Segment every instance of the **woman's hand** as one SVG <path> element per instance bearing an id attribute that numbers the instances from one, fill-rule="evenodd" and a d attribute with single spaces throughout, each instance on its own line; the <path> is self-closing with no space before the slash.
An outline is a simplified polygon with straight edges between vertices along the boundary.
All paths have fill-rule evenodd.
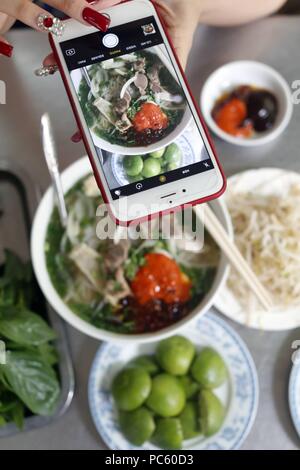
<path id="1" fill-rule="evenodd" d="M 192 45 L 193 36 L 199 21 L 201 0 L 172 0 L 172 3 L 167 4 L 162 0 L 154 0 L 155 3 L 161 17 L 169 33 L 179 59 L 183 68 L 185 68 L 189 52 Z M 37 75 L 46 75 L 54 73 L 57 69 L 55 59 L 53 54 L 51 54 L 44 59 L 42 68 L 37 71 Z M 79 131 L 77 131 L 72 138 L 72 141 L 76 143 L 82 139 Z"/>
<path id="2" fill-rule="evenodd" d="M 200 10 L 201 0 L 173 0 L 171 4 L 167 4 L 164 0 L 153 0 L 166 27 L 169 33 L 180 61 L 183 68 L 185 68 L 188 56 L 192 43 L 194 33 L 197 27 L 200 15 Z M 54 71 L 56 64 L 52 53 L 43 60 L 43 67 L 49 67 L 50 71 L 52 66 Z M 114 3 L 120 3 L 120 0 Z"/>
<path id="3" fill-rule="evenodd" d="M 8 30 L 16 19 L 38 31 L 47 33 L 50 32 L 57 35 L 62 35 L 64 28 L 64 22 L 38 6 L 33 4 L 31 0 L 0 0 L 0 33 L 4 33 Z M 119 0 L 47 0 L 47 4 L 84 24 L 89 24 L 103 31 L 106 30 L 109 24 L 109 19 L 96 10 L 103 9 L 121 2 Z M 0 36 L 0 53 L 10 57 L 14 48 L 5 40 L 3 36 Z"/>
<path id="4" fill-rule="evenodd" d="M 202 0 L 173 0 L 167 3 L 163 0 L 154 0 L 159 11 L 160 15 L 163 20 L 168 31 L 182 67 L 185 69 L 190 49 L 191 49 L 194 34 L 199 22 L 201 11 Z"/>

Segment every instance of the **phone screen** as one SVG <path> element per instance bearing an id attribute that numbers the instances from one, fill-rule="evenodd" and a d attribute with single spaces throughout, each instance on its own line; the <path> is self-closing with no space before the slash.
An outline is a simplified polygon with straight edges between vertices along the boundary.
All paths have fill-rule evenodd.
<path id="1" fill-rule="evenodd" d="M 154 17 L 150 16 L 136 21 L 110 28 L 107 33 L 96 32 L 60 43 L 75 91 L 113 199 L 131 195 L 197 174 L 213 170 L 214 166 L 201 136 L 200 130 L 179 79 Z"/>

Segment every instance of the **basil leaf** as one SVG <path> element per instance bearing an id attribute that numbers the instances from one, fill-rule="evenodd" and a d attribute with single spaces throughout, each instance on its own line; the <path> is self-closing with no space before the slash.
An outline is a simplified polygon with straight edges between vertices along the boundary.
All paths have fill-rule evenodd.
<path id="1" fill-rule="evenodd" d="M 6 419 L 4 418 L 5 417 L 0 415 L 0 428 L 5 426 L 7 423 Z"/>
<path id="2" fill-rule="evenodd" d="M 12 420 L 18 428 L 18 429 L 22 430 L 24 425 L 24 417 L 25 411 L 24 413 L 24 408 L 23 404 L 19 401 L 17 402 L 16 402 L 12 410 L 11 411 L 11 416 Z"/>
<path id="3" fill-rule="evenodd" d="M 23 429 L 24 419 L 24 407 L 16 395 L 9 392 L 4 389 L 2 384 L 0 384 L 0 417 L 2 417 L 3 422 L 9 422 L 13 421 L 19 429 Z"/>
<path id="4" fill-rule="evenodd" d="M 27 310 L 18 308 L 17 307 L 13 308 L 11 307 L 8 312 L 6 308 L 2 306 L 0 309 L 0 335 L 23 346 L 36 346 L 50 341 L 56 338 L 55 333 L 41 317 Z M 10 311 L 14 308 L 14 314 Z"/>
<path id="5" fill-rule="evenodd" d="M 58 404 L 60 393 L 60 386 L 55 372 L 53 368 L 40 359 L 37 355 L 31 352 L 22 351 L 9 351 L 7 354 L 7 365 L 0 365 L 0 371 L 3 375 L 8 383 L 11 389 L 25 405 L 29 408 L 32 413 L 44 416 L 51 416 L 55 411 Z"/>
<path id="6" fill-rule="evenodd" d="M 51 344 L 45 343 L 46 344 L 42 344 L 37 347 L 38 352 L 42 360 L 52 366 L 58 363 L 59 361 L 59 356 L 57 351 L 55 347 Z"/>
<path id="7" fill-rule="evenodd" d="M 0 279 L 0 303 L 4 305 L 14 305 L 18 304 L 22 305 L 26 305 L 30 303 L 34 297 L 34 286 L 32 269 L 30 263 L 25 263 L 16 255 L 9 250 L 5 250 L 5 262 L 2 275 Z"/>
<path id="8" fill-rule="evenodd" d="M 25 263 L 14 253 L 6 249 L 5 252 L 5 261 L 4 278 L 12 282 L 24 282 L 29 283 L 32 279 L 32 271 L 31 267 L 29 263 Z"/>

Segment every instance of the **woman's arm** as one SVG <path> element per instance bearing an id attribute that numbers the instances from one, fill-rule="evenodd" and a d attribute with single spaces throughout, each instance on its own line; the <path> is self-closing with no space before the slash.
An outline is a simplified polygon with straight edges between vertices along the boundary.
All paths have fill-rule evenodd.
<path id="1" fill-rule="evenodd" d="M 157 5 L 169 31 L 174 45 L 181 63 L 185 67 L 187 59 L 192 43 L 195 30 L 199 24 L 205 24 L 215 26 L 232 26 L 250 22 L 273 13 L 282 7 L 287 0 L 154 0 Z"/>
<path id="2" fill-rule="evenodd" d="M 267 16 L 277 11 L 285 4 L 287 0 L 192 0 L 192 4 L 199 9 L 199 22 L 216 26 L 232 26 L 249 22 L 256 20 L 262 17 Z M 185 0 L 188 4 L 191 0 Z M 178 0 L 174 1 L 178 4 Z"/>

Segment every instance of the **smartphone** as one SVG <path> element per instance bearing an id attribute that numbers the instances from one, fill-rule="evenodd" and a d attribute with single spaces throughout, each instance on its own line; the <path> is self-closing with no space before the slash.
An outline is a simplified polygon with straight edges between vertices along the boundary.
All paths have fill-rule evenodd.
<path id="1" fill-rule="evenodd" d="M 118 223 L 124 225 L 169 212 L 189 204 L 199 204 L 218 197 L 224 192 L 226 184 L 224 175 L 195 101 L 192 96 L 183 71 L 154 5 L 148 0 L 131 0 L 102 11 L 111 18 L 110 29 L 104 33 L 69 19 L 64 35 L 60 37 L 50 35 L 50 42 L 60 69 L 66 90 L 87 150 L 96 179 L 104 200 L 109 206 L 111 213 Z"/>

